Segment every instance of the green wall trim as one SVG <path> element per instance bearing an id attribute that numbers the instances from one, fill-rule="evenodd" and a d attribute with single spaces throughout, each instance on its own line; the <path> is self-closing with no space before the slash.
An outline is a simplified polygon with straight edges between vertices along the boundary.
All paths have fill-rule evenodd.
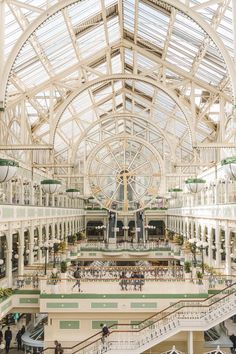
<path id="1" fill-rule="evenodd" d="M 21 290 L 17 289 L 19 290 L 14 290 L 13 293 L 16 294 L 40 294 L 40 290 L 34 290 L 36 289 L 28 290 Z"/>
<path id="2" fill-rule="evenodd" d="M 59 326 L 60 329 L 80 329 L 80 321 L 60 321 Z"/>
<path id="3" fill-rule="evenodd" d="M 40 297 L 42 299 L 64 299 L 62 300 L 69 299 L 104 299 L 102 300 L 111 299 L 170 299 L 203 298 L 207 298 L 208 294 L 207 293 L 203 293 L 199 294 L 200 293 L 184 294 L 89 294 L 80 293 L 76 294 L 41 294 Z"/>
<path id="4" fill-rule="evenodd" d="M 134 308 L 157 308 L 157 303 L 155 302 L 131 302 L 131 306 L 129 307 Z"/>
<path id="5" fill-rule="evenodd" d="M 209 289 L 208 292 L 210 294 L 216 294 L 220 292 L 220 290 L 214 289 Z"/>
<path id="6" fill-rule="evenodd" d="M 97 308 L 101 309 L 102 308 L 118 308 L 118 303 L 113 303 L 115 302 L 109 303 L 103 303 L 105 302 L 101 303 L 95 302 L 93 303 L 92 301 L 91 306 L 91 308 L 95 308 L 93 309 Z"/>
<path id="7" fill-rule="evenodd" d="M 77 303 L 62 303 L 58 302 L 60 303 L 47 303 L 46 306 L 48 308 L 79 308 L 79 304 Z"/>
<path id="8" fill-rule="evenodd" d="M 10 299 L 10 301 L 3 305 L 1 309 L 2 313 L 4 311 L 11 306 L 12 306 L 12 302 Z"/>
<path id="9" fill-rule="evenodd" d="M 112 325 L 117 325 L 118 323 L 118 321 L 114 320 L 107 320 L 101 319 L 103 320 L 96 320 L 92 321 L 92 329 L 97 330 L 101 330 L 101 329 L 100 325 L 105 323 L 108 327 Z M 111 329 L 117 329 L 117 326 L 115 326 Z"/>
<path id="10" fill-rule="evenodd" d="M 14 217 L 14 209 L 12 208 L 7 208 L 3 207 L 2 210 L 2 216 L 3 218 Z"/>
<path id="11" fill-rule="evenodd" d="M 24 304 L 30 303 L 33 304 L 38 304 L 39 300 L 38 298 L 20 298 L 19 301 L 19 303 Z"/>

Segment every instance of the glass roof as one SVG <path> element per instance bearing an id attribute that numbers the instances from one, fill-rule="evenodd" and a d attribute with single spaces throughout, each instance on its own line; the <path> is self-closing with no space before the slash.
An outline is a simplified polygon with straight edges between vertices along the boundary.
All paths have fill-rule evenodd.
<path id="1" fill-rule="evenodd" d="M 232 93 L 226 65 L 222 55 L 212 40 L 197 23 L 183 13 L 170 6 L 163 6 L 164 1 L 141 0 L 137 1 L 131 0 L 86 0 L 76 2 L 53 15 L 32 33 L 15 59 L 9 78 L 6 97 L 7 111 L 5 119 L 8 126 L 13 119 L 19 123 L 11 124 L 11 130 L 15 141 L 22 141 L 21 125 L 23 113 L 26 120 L 27 141 L 49 144 L 54 138 L 54 147 L 58 159 L 67 161 L 73 157 L 75 164 L 79 164 L 80 156 L 83 160 L 101 140 L 114 134 L 142 134 L 142 139 L 154 144 L 161 156 L 172 160 L 189 162 L 194 158 L 193 139 L 197 142 L 212 141 L 217 140 L 220 106 L 222 102 L 231 102 Z M 25 0 L 13 1 L 9 0 L 5 6 L 5 61 L 22 34 L 33 21 L 59 2 L 51 0 Z M 211 26 L 223 41 L 229 54 L 233 57 L 232 1 L 208 2 L 204 0 L 189 0 L 189 6 Z M 57 117 L 59 119 L 55 132 L 51 130 Z M 74 99 L 68 100 L 74 92 L 78 92 Z M 173 150 L 169 145 L 169 140 L 173 143 Z M 61 110 L 67 99 L 69 103 Z M 125 114 L 117 120 L 118 115 Z"/>

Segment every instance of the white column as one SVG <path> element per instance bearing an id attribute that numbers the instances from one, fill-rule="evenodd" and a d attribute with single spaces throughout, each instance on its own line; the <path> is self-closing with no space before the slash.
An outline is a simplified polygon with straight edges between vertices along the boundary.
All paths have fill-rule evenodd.
<path id="1" fill-rule="evenodd" d="M 221 247 L 220 240 L 220 233 L 219 224 L 217 221 L 215 231 L 215 238 L 216 254 L 216 268 L 220 268 L 221 260 L 221 256 L 220 251 Z"/>
<path id="2" fill-rule="evenodd" d="M 31 181 L 30 188 L 30 201 L 31 205 L 35 205 L 35 190 L 33 186 L 33 181 Z"/>
<path id="3" fill-rule="evenodd" d="M 230 253 L 231 255 L 230 238 L 230 230 L 227 223 L 225 230 L 225 263 L 225 274 L 230 275 L 231 275 L 231 260 Z"/>
<path id="4" fill-rule="evenodd" d="M 43 195 L 41 185 L 39 185 L 39 206 L 42 206 L 43 202 L 42 201 L 42 193 Z"/>
<path id="5" fill-rule="evenodd" d="M 24 245 L 21 244 L 21 246 L 19 243 L 18 248 L 18 257 L 19 255 L 18 262 L 18 275 L 20 276 L 24 275 Z"/>
<path id="6" fill-rule="evenodd" d="M 43 243 L 42 238 L 42 231 L 43 225 L 41 220 L 40 219 L 39 230 L 38 241 L 38 245 L 41 245 Z M 41 263 L 42 263 L 42 251 L 39 246 L 38 253 L 38 262 Z"/>
<path id="7" fill-rule="evenodd" d="M 24 203 L 24 187 L 23 182 L 24 181 L 20 180 L 19 189 L 20 187 L 20 198 L 19 203 L 23 205 Z"/>
<path id="8" fill-rule="evenodd" d="M 208 244 L 209 244 L 208 251 L 208 262 L 209 266 L 212 266 L 213 251 L 212 250 L 212 231 L 209 227 L 208 230 L 208 241 L 209 239 Z"/>
<path id="9" fill-rule="evenodd" d="M 30 228 L 29 241 L 29 265 L 32 265 L 34 262 L 34 225 L 32 224 Z"/>
<path id="10" fill-rule="evenodd" d="M 56 221 L 52 220 L 51 228 L 52 232 L 51 239 L 54 239 L 55 237 L 55 222 Z"/>
<path id="11" fill-rule="evenodd" d="M 8 232 L 6 236 L 7 236 L 7 243 L 6 260 L 6 275 L 8 283 L 8 287 L 12 288 L 12 245 L 12 228 L 9 222 L 8 228 Z"/>
<path id="12" fill-rule="evenodd" d="M 194 354 L 193 347 L 193 333 L 192 331 L 188 331 L 188 340 L 187 338 L 188 346 L 188 354 Z"/>

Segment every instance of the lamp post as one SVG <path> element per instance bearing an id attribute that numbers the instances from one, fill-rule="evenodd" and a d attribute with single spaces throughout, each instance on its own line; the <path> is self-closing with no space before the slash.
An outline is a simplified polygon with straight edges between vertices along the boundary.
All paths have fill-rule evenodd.
<path id="1" fill-rule="evenodd" d="M 51 242 L 46 242 L 48 241 L 44 242 L 44 244 L 40 245 L 40 248 L 43 252 L 44 250 L 45 259 L 45 263 L 44 274 L 47 275 L 47 259 L 48 251 L 52 249 L 53 247 L 53 243 Z"/>
<path id="2" fill-rule="evenodd" d="M 60 240 L 56 239 L 53 239 L 53 253 L 54 251 L 53 258 L 53 268 L 57 267 L 56 266 L 56 254 L 59 250 L 59 246 Z"/>
<path id="3" fill-rule="evenodd" d="M 197 238 L 193 238 L 188 240 L 191 245 L 191 251 L 193 254 L 193 264 L 195 268 L 197 263 L 196 256 L 197 248 L 201 253 L 201 262 L 202 274 L 204 274 L 204 251 L 208 246 L 208 242 L 201 241 L 196 239 Z"/>

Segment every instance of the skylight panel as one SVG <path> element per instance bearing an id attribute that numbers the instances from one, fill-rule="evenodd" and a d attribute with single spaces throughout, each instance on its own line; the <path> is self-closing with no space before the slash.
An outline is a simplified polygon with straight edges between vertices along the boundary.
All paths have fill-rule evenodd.
<path id="1" fill-rule="evenodd" d="M 107 28 L 108 32 L 109 40 L 110 43 L 118 41 L 120 38 L 120 30 L 118 16 L 116 16 L 116 17 L 108 21 L 107 22 Z"/>
<path id="2" fill-rule="evenodd" d="M 78 38 L 76 42 L 78 46 L 81 58 L 86 58 L 93 55 L 94 54 L 101 49 L 106 47 L 105 34 L 103 25 L 102 25 L 98 27 Z M 97 43 L 96 44 L 96 45 L 93 44 Z"/>
<path id="3" fill-rule="evenodd" d="M 71 17 L 72 23 L 74 27 L 78 25 L 81 22 L 83 22 L 97 14 L 101 12 L 101 1 L 87 0 L 85 1 L 79 1 L 77 4 L 70 7 L 68 9 L 69 16 Z"/>

